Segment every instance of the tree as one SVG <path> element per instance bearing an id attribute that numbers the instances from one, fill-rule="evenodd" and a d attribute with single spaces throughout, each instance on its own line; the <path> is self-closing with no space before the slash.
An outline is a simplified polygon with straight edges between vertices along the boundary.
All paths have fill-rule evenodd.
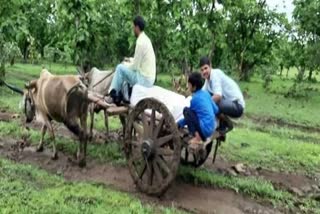
<path id="1" fill-rule="evenodd" d="M 232 58 L 235 62 L 237 66 L 237 70 L 239 71 L 239 76 L 241 80 L 249 80 L 250 75 L 256 65 L 260 65 L 268 63 L 267 57 L 271 54 L 272 47 L 277 39 L 277 37 L 280 32 L 275 29 L 276 26 L 281 27 L 283 20 L 283 16 L 274 12 L 274 11 L 269 10 L 266 4 L 266 0 L 241 0 L 237 1 L 226 1 L 225 5 L 228 22 L 226 33 L 226 39 L 229 51 L 232 55 Z"/>
<path id="2" fill-rule="evenodd" d="M 298 36 L 303 44 L 297 48 L 303 48 L 304 57 L 303 61 L 304 68 L 309 70 L 308 80 L 312 80 L 312 74 L 314 70 L 319 69 L 320 65 L 319 59 L 320 55 L 320 49 L 319 51 L 320 43 L 320 28 L 319 17 L 320 5 L 318 0 L 295 0 L 294 2 L 295 8 L 293 14 L 295 27 L 297 32 Z M 301 80 L 301 75 L 305 73 L 301 71 L 298 76 L 298 79 Z"/>
<path id="3" fill-rule="evenodd" d="M 23 1 L 10 0 L 1 2 L 0 11 L 1 16 L 0 17 L 0 72 L 0 80 L 4 79 L 5 73 L 5 65 L 9 58 L 11 50 L 8 50 L 9 45 L 13 43 L 12 47 L 15 47 L 16 35 L 20 33 L 28 34 L 26 27 L 26 19 L 23 13 L 19 10 L 21 5 Z"/>

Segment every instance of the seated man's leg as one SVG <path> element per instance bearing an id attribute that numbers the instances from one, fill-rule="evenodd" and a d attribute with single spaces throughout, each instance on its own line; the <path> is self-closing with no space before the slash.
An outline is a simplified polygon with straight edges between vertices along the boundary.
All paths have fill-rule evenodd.
<path id="1" fill-rule="evenodd" d="M 154 80 L 151 80 L 145 77 L 139 73 L 137 75 L 137 84 L 141 85 L 145 87 L 152 87 L 154 84 Z"/>
<path id="2" fill-rule="evenodd" d="M 119 64 L 116 68 L 115 74 L 112 80 L 111 87 L 110 85 L 109 93 L 113 90 L 114 90 L 118 93 L 121 89 L 122 85 L 124 81 L 128 82 L 131 85 L 133 85 L 137 83 L 137 72 L 134 71 L 130 69 L 126 66 L 122 64 Z"/>
<path id="3" fill-rule="evenodd" d="M 236 118 L 238 118 L 242 116 L 243 112 L 243 107 L 236 101 L 231 101 L 223 99 L 222 99 L 218 105 L 220 110 L 220 113 L 219 118 L 220 122 L 219 129 L 221 133 L 225 133 L 231 131 L 233 128 L 233 124 L 229 117 Z"/>
<path id="4" fill-rule="evenodd" d="M 223 99 L 219 102 L 218 106 L 220 110 L 220 114 L 221 113 L 225 115 L 229 116 L 233 118 L 238 118 L 242 116 L 243 112 L 243 107 L 236 101 L 231 101 Z"/>
<path id="5" fill-rule="evenodd" d="M 205 141 L 205 137 L 202 134 L 202 133 L 199 121 L 197 116 L 190 108 L 186 107 L 185 107 L 183 111 L 184 118 L 188 127 L 188 129 L 190 133 L 193 136 L 195 136 L 195 134 L 197 131 L 203 141 Z"/>
<path id="6" fill-rule="evenodd" d="M 109 94 L 110 96 L 105 99 L 106 102 L 112 104 L 110 103 L 115 103 L 118 105 L 121 103 L 122 97 L 120 92 L 124 82 L 128 82 L 131 86 L 132 85 L 136 84 L 137 80 L 137 72 L 134 71 L 130 69 L 124 65 L 123 64 L 119 64 L 116 68 L 115 74 L 112 80 L 109 90 Z"/>

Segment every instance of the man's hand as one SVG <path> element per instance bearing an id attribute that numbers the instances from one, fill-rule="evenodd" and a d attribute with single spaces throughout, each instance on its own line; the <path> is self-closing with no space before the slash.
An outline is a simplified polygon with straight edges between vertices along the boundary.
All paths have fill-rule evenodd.
<path id="1" fill-rule="evenodd" d="M 220 102 L 222 98 L 222 96 L 220 95 L 214 95 L 213 94 L 212 99 L 216 104 Z"/>

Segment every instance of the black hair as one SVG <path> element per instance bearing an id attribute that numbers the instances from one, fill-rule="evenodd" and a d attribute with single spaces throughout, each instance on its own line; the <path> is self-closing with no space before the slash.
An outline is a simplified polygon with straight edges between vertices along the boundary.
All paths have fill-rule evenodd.
<path id="1" fill-rule="evenodd" d="M 205 65 L 209 65 L 210 66 L 211 65 L 210 60 L 207 56 L 203 56 L 205 57 L 201 57 L 199 65 L 201 67 Z"/>
<path id="2" fill-rule="evenodd" d="M 133 21 L 134 25 L 139 27 L 140 30 L 143 31 L 145 27 L 145 23 L 144 19 L 140 16 L 136 16 Z"/>
<path id="3" fill-rule="evenodd" d="M 191 85 L 196 87 L 196 90 L 194 91 L 197 91 L 201 89 L 203 85 L 203 80 L 201 74 L 198 72 L 194 72 L 190 74 L 188 80 L 188 81 Z"/>

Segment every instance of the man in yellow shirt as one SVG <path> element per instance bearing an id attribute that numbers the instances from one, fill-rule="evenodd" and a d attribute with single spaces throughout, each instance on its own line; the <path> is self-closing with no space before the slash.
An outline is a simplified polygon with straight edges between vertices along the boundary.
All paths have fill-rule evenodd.
<path id="1" fill-rule="evenodd" d="M 117 65 L 115 73 L 109 91 L 110 97 L 107 97 L 105 101 L 110 104 L 119 102 L 121 88 L 124 82 L 128 82 L 132 86 L 136 84 L 139 84 L 146 87 L 150 87 L 154 84 L 156 76 L 156 62 L 155 55 L 152 44 L 148 36 L 144 33 L 145 23 L 141 16 L 136 16 L 133 22 L 134 26 L 134 33 L 137 38 L 134 56 L 132 62 L 126 65 L 122 64 Z"/>

